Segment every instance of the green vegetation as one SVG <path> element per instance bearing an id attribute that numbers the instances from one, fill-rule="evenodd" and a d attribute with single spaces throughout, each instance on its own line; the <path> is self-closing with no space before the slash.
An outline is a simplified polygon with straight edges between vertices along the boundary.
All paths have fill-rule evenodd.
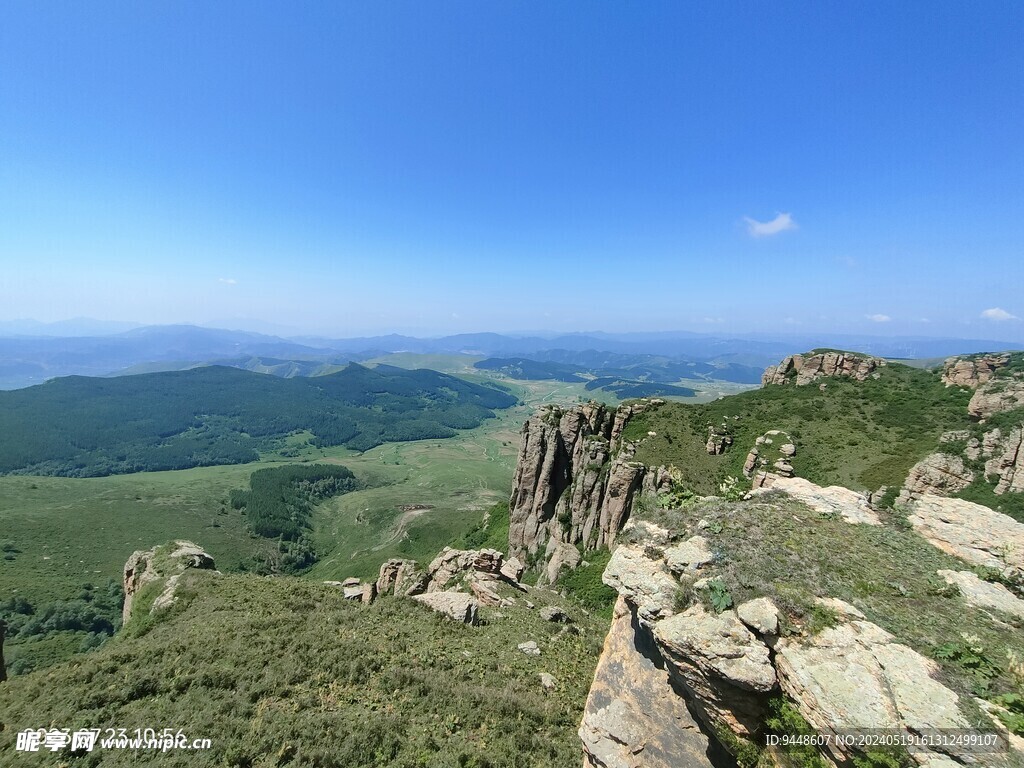
<path id="1" fill-rule="evenodd" d="M 314 378 L 285 379 L 220 366 L 106 379 L 75 377 L 58 378 L 36 387 L 0 393 L 0 471 L 82 477 L 249 462 L 285 435 L 308 429 L 316 446 L 344 445 L 362 452 L 385 442 L 450 437 L 495 415 L 493 410 L 514 406 L 515 398 L 506 392 L 428 370 L 409 371 L 384 365 L 370 369 L 353 363 L 338 373 Z"/>
<path id="2" fill-rule="evenodd" d="M 249 525 L 256 534 L 269 538 L 280 538 L 286 541 L 296 541 L 309 527 L 312 507 L 317 501 L 354 490 L 358 485 L 351 470 L 339 465 L 313 464 L 309 465 L 289 465 L 258 470 L 249 477 L 249 491 L 233 490 L 230 496 L 232 508 L 244 510 Z"/>
<path id="3" fill-rule="evenodd" d="M 299 580 L 223 575 L 194 571 L 179 589 L 179 603 L 155 617 L 144 634 L 118 636 L 96 651 L 67 664 L 10 679 L 0 700 L 1 750 L 10 750 L 16 731 L 51 723 L 71 729 L 173 725 L 192 738 L 212 738 L 211 750 L 160 754 L 163 766 L 321 766 L 417 768 L 477 767 L 520 768 L 569 765 L 579 762 L 578 724 L 607 622 L 580 616 L 581 635 L 565 633 L 523 606 L 502 609 L 503 619 L 485 610 L 483 627 L 456 624 L 407 599 L 384 598 L 367 607 L 346 601 L 332 588 Z M 84 767 L 137 765 L 141 754 L 131 750 L 98 750 L 72 761 Z M 55 764 L 53 753 L 22 754 L 25 766 Z M 544 655 L 531 658 L 515 647 L 526 639 L 536 639 Z M 537 673 L 547 671 L 558 681 L 554 690 L 544 690 Z"/>
<path id="4" fill-rule="evenodd" d="M 604 549 L 586 552 L 586 565 L 563 573 L 558 580 L 558 586 L 566 591 L 567 595 L 585 608 L 604 618 L 611 618 L 612 608 L 617 598 L 617 592 L 603 583 L 602 576 L 611 556 L 610 550 Z"/>
<path id="5" fill-rule="evenodd" d="M 769 386 L 705 404 L 666 403 L 630 420 L 625 437 L 641 442 L 635 459 L 652 465 L 672 464 L 681 469 L 680 484 L 703 495 L 715 494 L 728 475 L 740 477 L 745 457 L 758 436 L 771 429 L 780 429 L 792 437 L 798 450 L 792 461 L 796 474 L 822 485 L 836 484 L 860 490 L 877 490 L 880 486 L 900 487 L 913 464 L 934 450 L 943 431 L 971 427 L 966 408 L 971 392 L 945 387 L 937 373 L 892 363 L 879 371 L 879 378 L 860 382 L 839 378 L 821 380 L 827 386 Z M 709 426 L 727 430 L 735 442 L 724 455 L 708 455 L 705 449 Z"/>
<path id="6" fill-rule="evenodd" d="M 495 549 L 504 553 L 508 550 L 510 517 L 508 502 L 501 502 L 491 507 L 485 515 L 483 520 L 467 532 L 456 542 L 452 546 L 457 549 Z"/>

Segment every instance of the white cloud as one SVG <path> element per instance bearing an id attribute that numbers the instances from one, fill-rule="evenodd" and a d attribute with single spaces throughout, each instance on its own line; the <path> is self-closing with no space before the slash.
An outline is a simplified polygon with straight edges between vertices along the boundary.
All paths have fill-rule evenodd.
<path id="1" fill-rule="evenodd" d="M 239 282 L 233 278 L 218 278 L 218 282 L 228 285 L 235 285 Z"/>
<path id="2" fill-rule="evenodd" d="M 981 318 L 989 320 L 998 321 L 1018 320 L 1020 319 L 1016 316 L 999 307 L 983 310 L 980 315 Z"/>
<path id="3" fill-rule="evenodd" d="M 775 235 L 785 231 L 796 229 L 797 225 L 790 213 L 779 213 L 775 218 L 767 222 L 761 222 L 749 217 L 743 217 L 751 236 L 757 238 Z"/>
<path id="4" fill-rule="evenodd" d="M 891 318 L 890 316 L 883 314 L 871 314 L 864 316 L 869 320 L 873 322 L 880 323 L 890 322 Z"/>

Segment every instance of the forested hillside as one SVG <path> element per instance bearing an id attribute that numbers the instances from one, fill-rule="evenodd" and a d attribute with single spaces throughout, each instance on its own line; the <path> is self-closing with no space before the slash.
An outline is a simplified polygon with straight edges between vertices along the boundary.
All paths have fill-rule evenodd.
<path id="1" fill-rule="evenodd" d="M 363 451 L 384 442 L 449 437 L 494 415 L 493 409 L 511 407 L 517 400 L 505 391 L 427 370 L 405 370 L 384 365 L 371 369 L 353 363 L 340 372 L 323 377 L 286 379 L 219 366 L 115 378 L 66 377 L 22 390 L 0 392 L 0 473 L 22 472 L 80 477 L 254 461 L 270 439 L 300 430 L 311 431 L 318 446 L 342 445 Z"/>

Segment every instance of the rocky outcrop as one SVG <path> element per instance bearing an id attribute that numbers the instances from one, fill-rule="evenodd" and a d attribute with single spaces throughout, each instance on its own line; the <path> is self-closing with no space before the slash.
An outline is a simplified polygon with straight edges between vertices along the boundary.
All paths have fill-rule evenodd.
<path id="1" fill-rule="evenodd" d="M 1009 353 L 987 354 L 973 356 L 951 357 L 945 360 L 942 373 L 942 380 L 947 387 L 952 386 L 967 387 L 973 389 L 991 380 L 996 370 L 1007 365 L 1010 359 Z"/>
<path id="2" fill-rule="evenodd" d="M 885 729 L 891 732 L 926 732 L 931 729 L 964 729 L 970 726 L 961 709 L 958 695 L 933 678 L 940 669 L 935 662 L 896 642 L 894 637 L 873 623 L 862 620 L 853 620 L 826 629 L 810 637 L 779 640 L 775 648 L 775 663 L 781 687 L 797 705 L 802 715 L 820 734 L 833 735 L 849 729 Z M 851 755 L 838 749 L 834 740 L 830 750 L 835 760 L 846 763 Z M 914 757 L 924 765 L 928 756 L 919 754 Z M 964 759 L 952 748 L 949 754 Z"/>
<path id="3" fill-rule="evenodd" d="M 644 488 L 653 488 L 665 480 L 661 473 L 633 460 L 636 446 L 623 438 L 623 430 L 631 417 L 663 402 L 659 400 L 642 400 L 613 410 L 602 404 L 594 402 L 566 409 L 551 405 L 541 409 L 524 424 L 510 503 L 510 555 L 533 562 L 541 558 L 542 582 L 556 576 L 560 566 L 550 575 L 546 566 L 552 556 L 561 555 L 561 563 L 565 563 L 568 550 L 558 544 L 591 549 L 610 546 L 629 517 L 635 500 Z"/>
<path id="4" fill-rule="evenodd" d="M 414 560 L 390 559 L 381 566 L 376 584 L 376 591 L 378 595 L 392 594 L 409 596 L 421 593 L 426 589 L 426 583 L 425 574 Z"/>
<path id="5" fill-rule="evenodd" d="M 866 496 L 840 486 L 821 487 L 802 478 L 792 477 L 774 477 L 770 484 L 753 490 L 752 494 L 757 495 L 773 490 L 780 490 L 805 504 L 819 514 L 839 516 L 847 522 L 854 524 L 880 525 L 881 522 L 877 514 L 871 507 Z"/>
<path id="6" fill-rule="evenodd" d="M 862 381 L 870 377 L 878 377 L 877 368 L 887 365 L 885 359 L 851 353 L 829 351 L 815 354 L 787 356 L 778 366 L 769 366 L 762 376 L 762 386 L 793 384 L 797 386 L 804 386 L 823 378 L 844 377 Z"/>
<path id="7" fill-rule="evenodd" d="M 987 459 L 985 463 L 985 475 L 989 478 L 997 478 L 993 493 L 1000 495 L 1010 492 L 1024 492 L 1024 424 L 1008 430 L 1005 436 L 999 428 L 985 434 L 980 452 L 981 456 Z"/>
<path id="8" fill-rule="evenodd" d="M 920 461 L 911 468 L 899 497 L 899 502 L 905 504 L 924 495 L 947 496 L 954 495 L 970 485 L 975 479 L 974 472 L 965 467 L 963 460 L 958 456 L 942 453 L 933 453 Z"/>
<path id="9" fill-rule="evenodd" d="M 182 575 L 189 569 L 214 570 L 215 565 L 212 557 L 196 544 L 188 541 L 176 541 L 168 545 L 156 547 L 150 550 L 133 552 L 124 566 L 123 577 L 124 600 L 122 621 L 125 625 L 131 617 L 135 598 L 144 587 L 154 582 L 164 581 L 163 590 L 154 600 L 151 607 L 152 612 L 168 607 L 175 601 L 177 587 Z"/>
<path id="10" fill-rule="evenodd" d="M 968 405 L 968 412 L 973 418 L 983 421 L 999 413 L 1017 408 L 1024 407 L 1024 379 L 1019 375 L 1012 378 L 995 378 L 978 387 Z"/>
<path id="11" fill-rule="evenodd" d="M 708 737 L 703 733 L 681 697 L 673 690 L 660 651 L 640 627 L 635 613 L 621 596 L 615 605 L 612 622 L 587 700 L 579 732 L 584 752 L 584 768 L 711 768 Z"/>
<path id="12" fill-rule="evenodd" d="M 710 455 L 719 455 L 725 453 L 728 447 L 733 444 L 733 437 L 728 431 L 711 425 L 708 429 L 709 433 L 705 448 L 706 452 Z"/>
<path id="13" fill-rule="evenodd" d="M 478 620 L 477 616 L 479 605 L 476 599 L 472 596 L 463 592 L 451 592 L 440 591 L 415 595 L 411 598 L 456 621 L 471 625 L 476 625 Z"/>
<path id="14" fill-rule="evenodd" d="M 997 610 L 1024 620 L 1024 601 L 1014 595 L 1011 591 L 1001 584 L 984 581 L 971 571 L 961 571 L 941 570 L 937 573 L 949 584 L 956 586 L 967 603 L 977 607 Z"/>
<path id="15" fill-rule="evenodd" d="M 908 519 L 916 531 L 938 548 L 972 565 L 995 568 L 1010 578 L 1024 578 L 1024 525 L 1009 517 L 984 506 L 964 500 L 925 495 L 913 503 Z"/>
<path id="16" fill-rule="evenodd" d="M 752 479 L 752 488 L 770 487 L 777 478 L 789 478 L 794 476 L 794 470 L 791 461 L 796 454 L 796 447 L 791 437 L 781 430 L 773 429 L 756 438 L 755 443 L 747 455 L 742 471 L 744 476 Z"/>

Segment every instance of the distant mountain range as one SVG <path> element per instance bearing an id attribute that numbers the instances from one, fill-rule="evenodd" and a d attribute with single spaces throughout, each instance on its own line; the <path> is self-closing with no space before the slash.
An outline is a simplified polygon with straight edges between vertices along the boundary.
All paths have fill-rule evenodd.
<path id="1" fill-rule="evenodd" d="M 483 358 L 512 358 L 567 365 L 590 371 L 641 366 L 646 362 L 699 376 L 752 383 L 753 373 L 793 352 L 827 346 L 894 358 L 935 358 L 982 351 L 1024 349 L 1023 345 L 989 340 L 915 337 L 797 336 L 770 338 L 747 338 L 679 332 L 618 334 L 597 332 L 581 334 L 515 336 L 492 333 L 459 334 L 437 338 L 423 338 L 394 334 L 381 336 L 340 339 L 306 336 L 287 338 L 263 334 L 186 325 L 147 326 L 124 329 L 131 324 L 82 319 L 49 324 L 26 320 L 0 322 L 0 389 L 20 388 L 65 375 L 101 376 L 183 369 L 216 363 L 286 377 L 328 374 L 347 363 L 399 352 L 419 354 L 458 354 Z"/>

